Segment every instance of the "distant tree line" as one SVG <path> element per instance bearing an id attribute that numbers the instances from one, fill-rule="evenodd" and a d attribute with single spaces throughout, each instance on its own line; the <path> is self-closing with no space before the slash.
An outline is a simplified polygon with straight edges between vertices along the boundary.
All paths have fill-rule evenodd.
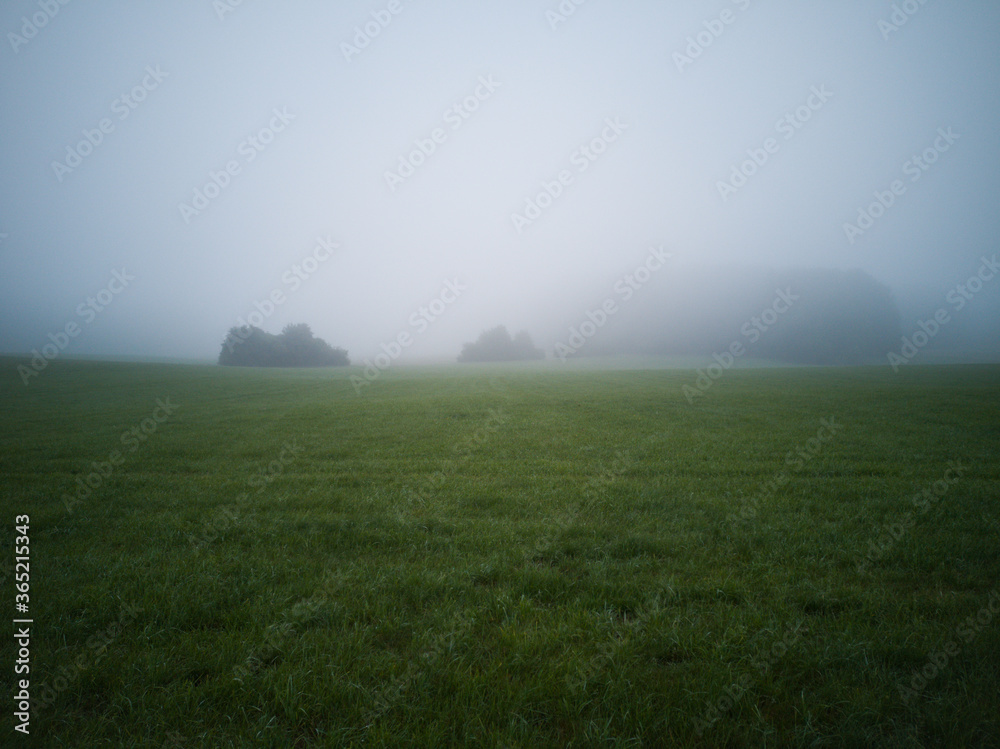
<path id="1" fill-rule="evenodd" d="M 843 365 L 884 362 L 886 352 L 898 347 L 901 334 L 901 314 L 889 288 L 860 270 L 814 269 L 802 268 L 778 272 L 764 268 L 723 269 L 702 266 L 662 276 L 608 317 L 604 325 L 585 329 L 578 319 L 567 322 L 560 340 L 571 350 L 570 357 L 613 356 L 625 354 L 707 356 L 729 349 L 733 343 L 743 344 L 749 357 L 796 364 Z M 777 302 L 782 314 L 770 312 L 779 291 L 792 297 L 790 302 Z"/>
<path id="2" fill-rule="evenodd" d="M 773 334 L 764 334 L 753 349 L 756 356 L 784 362 L 818 365 L 865 363 L 884 360 L 886 352 L 896 347 L 902 333 L 899 308 L 889 289 L 862 271 L 820 270 L 801 270 L 783 274 L 774 279 L 777 285 L 791 286 L 799 298 L 785 319 L 775 326 Z"/>
<path id="3" fill-rule="evenodd" d="M 523 330 L 519 332 L 512 338 L 506 328 L 502 325 L 482 332 L 476 341 L 464 344 L 458 359 L 461 363 L 476 362 L 490 362 L 535 360 L 545 358 L 545 352 L 535 346 L 527 332 Z"/>
<path id="4" fill-rule="evenodd" d="M 861 270 L 797 269 L 777 272 L 766 268 L 723 269 L 702 266 L 660 276 L 640 293 L 615 288 L 616 295 L 567 321 L 555 345 L 555 356 L 686 355 L 710 356 L 740 346 L 748 357 L 795 364 L 840 365 L 883 362 L 887 352 L 896 349 L 902 334 L 899 308 L 889 289 Z M 252 326 L 230 328 L 219 356 L 219 365 L 293 367 L 349 365 L 347 352 L 315 337 L 307 324 L 287 325 L 278 336 Z M 538 360 L 546 357 L 524 329 L 513 336 L 501 325 L 482 332 L 476 340 L 463 345 L 457 361 L 464 363 Z"/>
<path id="5" fill-rule="evenodd" d="M 308 324 L 288 324 L 279 335 L 270 334 L 254 326 L 239 326 L 230 329 L 220 351 L 218 364 L 228 366 L 291 367 L 345 366 L 350 364 L 346 350 L 333 347 L 323 340 L 314 336 Z"/>

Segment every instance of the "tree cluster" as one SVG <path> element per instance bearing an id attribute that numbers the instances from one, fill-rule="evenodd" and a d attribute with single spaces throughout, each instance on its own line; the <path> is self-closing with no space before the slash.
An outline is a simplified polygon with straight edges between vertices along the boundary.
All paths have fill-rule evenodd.
<path id="1" fill-rule="evenodd" d="M 901 335 L 900 313 L 889 289 L 861 271 L 821 270 L 800 270 L 782 275 L 776 282 L 791 284 L 801 299 L 774 330 L 763 335 L 753 353 L 758 356 L 784 362 L 818 365 L 861 364 L 884 360 L 886 352 L 896 347 Z"/>
<path id="2" fill-rule="evenodd" d="M 502 325 L 495 328 L 482 332 L 476 341 L 464 344 L 458 359 L 459 362 L 490 362 L 532 360 L 543 359 L 545 355 L 544 351 L 536 347 L 527 332 L 522 330 L 512 338 L 506 328 Z"/>
<path id="3" fill-rule="evenodd" d="M 900 345 L 901 315 L 890 289 L 860 270 L 802 268 L 779 271 L 763 268 L 722 269 L 706 267 L 687 269 L 659 279 L 626 304 L 620 295 L 618 311 L 597 327 L 575 321 L 566 328 L 572 335 L 563 335 L 555 353 L 569 349 L 568 357 L 633 355 L 676 356 L 709 356 L 729 349 L 735 342 L 743 345 L 750 357 L 787 363 L 817 365 L 851 365 L 884 362 L 886 353 Z M 794 298 L 787 305 L 780 301 L 781 314 L 774 314 L 768 309 L 775 304 L 779 292 Z"/>
<path id="4" fill-rule="evenodd" d="M 288 324 L 279 335 L 270 334 L 254 326 L 233 327 L 229 330 L 220 352 L 218 364 L 228 366 L 297 367 L 344 366 L 350 364 L 346 350 L 332 347 L 320 338 L 316 338 L 307 324 Z"/>

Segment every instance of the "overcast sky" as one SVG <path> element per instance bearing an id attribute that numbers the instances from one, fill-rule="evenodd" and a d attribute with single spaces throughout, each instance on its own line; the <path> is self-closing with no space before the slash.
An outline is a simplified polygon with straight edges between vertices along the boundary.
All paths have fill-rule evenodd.
<path id="1" fill-rule="evenodd" d="M 299 321 L 358 361 L 403 331 L 419 333 L 411 355 L 451 354 L 485 327 L 501 323 L 542 334 L 543 320 L 572 318 L 598 289 L 645 260 L 651 246 L 665 246 L 677 263 L 862 268 L 896 291 L 943 295 L 999 249 L 1000 137 L 1000 6 L 993 0 L 905 2 L 716 0 L 700 2 L 510 0 L 482 3 L 453 0 L 373 2 L 178 0 L 162 3 L 9 0 L 0 11 L 0 309 L 0 352 L 28 352 L 74 321 L 80 328 L 65 353 L 216 358 L 224 333 L 278 291 L 274 313 L 253 318 L 271 333 Z M 411 320 L 449 284 L 440 318 L 418 331 Z M 878 194 L 891 206 L 860 226 L 859 215 Z M 1000 295 L 1000 281 L 981 292 L 986 305 Z"/>

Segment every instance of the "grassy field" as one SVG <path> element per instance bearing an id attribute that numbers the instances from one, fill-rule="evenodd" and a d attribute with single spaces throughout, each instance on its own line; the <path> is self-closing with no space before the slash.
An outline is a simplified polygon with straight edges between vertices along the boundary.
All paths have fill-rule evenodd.
<path id="1" fill-rule="evenodd" d="M 691 405 L 681 392 L 696 376 L 685 370 L 574 371 L 560 367 L 393 369 L 357 395 L 345 370 L 237 370 L 203 366 L 55 361 L 25 388 L 7 358 L 0 361 L 0 481 L 4 528 L 0 576 L 13 612 L 14 516 L 30 513 L 33 737 L 20 742 L 8 704 L 0 745 L 181 747 L 296 746 L 732 746 L 999 746 L 1000 735 L 1000 366 L 730 370 Z M 3 687 L 13 691 L 15 644 L 7 637 L 1 647 Z"/>

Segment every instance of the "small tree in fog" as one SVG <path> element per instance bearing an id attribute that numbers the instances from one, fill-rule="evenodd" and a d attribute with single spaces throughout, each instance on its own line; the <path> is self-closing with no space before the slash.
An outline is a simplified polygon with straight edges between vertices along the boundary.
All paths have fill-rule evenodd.
<path id="1" fill-rule="evenodd" d="M 536 347 L 527 332 L 523 330 L 517 333 L 515 337 L 511 337 L 505 326 L 500 326 L 483 332 L 476 341 L 464 344 L 462 351 L 458 358 L 458 362 L 489 362 L 544 359 L 544 351 Z"/>
<path id="2" fill-rule="evenodd" d="M 230 329 L 222 345 L 218 361 L 219 365 L 236 366 L 266 366 L 289 367 L 328 366 L 343 366 L 349 364 L 347 352 L 340 348 L 333 348 L 325 341 L 315 337 L 307 324 L 288 324 L 279 335 L 274 335 L 252 326 L 235 327 Z"/>

